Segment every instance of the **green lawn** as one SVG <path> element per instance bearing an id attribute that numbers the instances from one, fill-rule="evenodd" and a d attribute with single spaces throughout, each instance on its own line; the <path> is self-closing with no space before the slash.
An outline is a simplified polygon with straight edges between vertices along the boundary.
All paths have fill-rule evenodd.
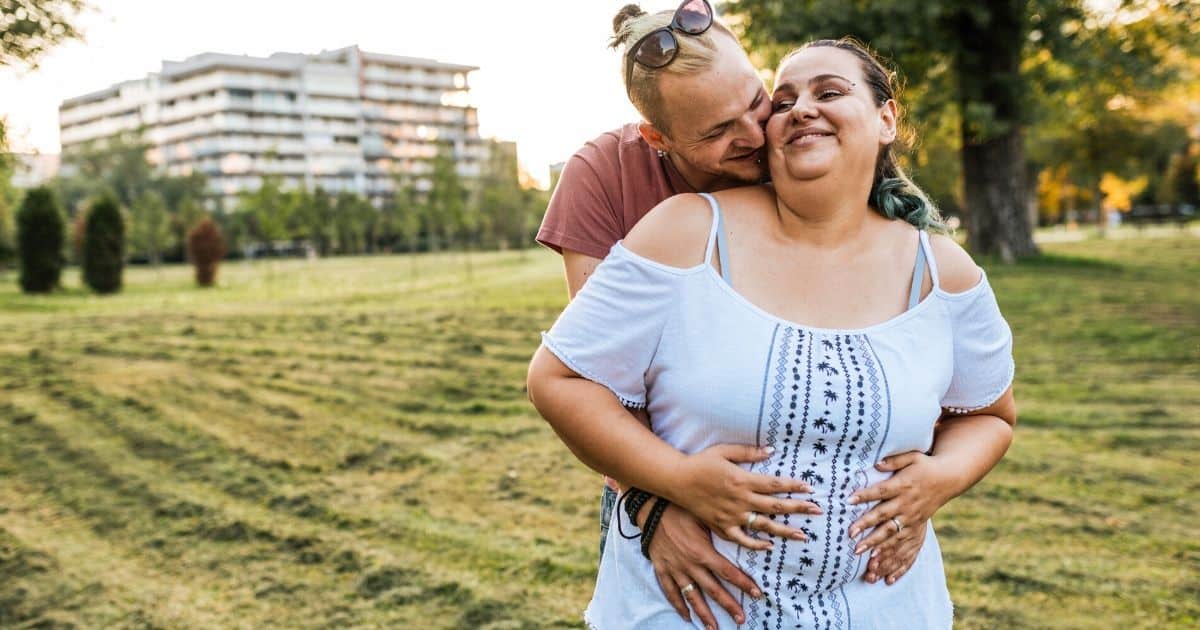
<path id="1" fill-rule="evenodd" d="M 99 298 L 80 290 L 77 273 L 67 273 L 65 291 L 44 298 L 19 295 L 13 274 L 0 275 L 0 627 L 578 627 L 594 576 L 599 478 L 576 462 L 527 403 L 523 389 L 526 361 L 566 300 L 558 257 L 540 252 L 367 258 L 225 264 L 217 290 L 193 289 L 188 268 L 132 269 L 121 295 Z M 936 517 L 960 627 L 1191 627 L 1200 622 L 1200 473 L 1200 237 L 1053 244 L 1044 259 L 1011 267 L 988 265 L 990 277 L 1016 335 L 1021 419 L 1014 448 L 995 473 Z"/>

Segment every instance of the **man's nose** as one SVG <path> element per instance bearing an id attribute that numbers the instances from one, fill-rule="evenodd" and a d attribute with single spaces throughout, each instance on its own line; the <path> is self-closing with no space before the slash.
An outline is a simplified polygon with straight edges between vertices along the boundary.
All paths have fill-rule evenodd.
<path id="1" fill-rule="evenodd" d="M 738 138 L 739 144 L 749 147 L 759 148 L 765 144 L 765 131 L 764 126 L 760 124 L 757 118 L 751 118 L 742 126 L 742 131 Z"/>

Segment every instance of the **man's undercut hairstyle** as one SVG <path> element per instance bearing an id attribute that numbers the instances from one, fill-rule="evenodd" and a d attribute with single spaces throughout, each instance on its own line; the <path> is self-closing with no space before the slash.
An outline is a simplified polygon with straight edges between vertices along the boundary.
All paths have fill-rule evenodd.
<path id="1" fill-rule="evenodd" d="M 651 32 L 669 26 L 674 16 L 674 11 L 665 11 L 649 14 L 633 3 L 623 7 L 613 19 L 613 35 L 610 41 L 610 48 L 622 50 L 621 67 L 622 77 L 630 77 L 625 87 L 633 105 L 647 122 L 664 134 L 670 136 L 669 118 L 659 84 L 660 77 L 666 74 L 685 76 L 698 74 L 710 69 L 716 56 L 717 46 L 714 38 L 723 35 L 737 41 L 736 36 L 718 20 L 714 19 L 711 28 L 698 36 L 675 32 L 678 50 L 673 60 L 662 68 L 650 68 L 633 60 L 629 54 L 629 48 Z M 633 64 L 632 73 L 628 69 L 628 64 Z"/>

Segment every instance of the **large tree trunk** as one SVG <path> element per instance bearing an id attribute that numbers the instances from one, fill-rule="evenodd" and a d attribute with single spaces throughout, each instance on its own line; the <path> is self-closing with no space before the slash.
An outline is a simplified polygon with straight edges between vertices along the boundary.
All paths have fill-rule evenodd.
<path id="1" fill-rule="evenodd" d="M 1024 155 L 1022 138 L 1019 131 L 1013 131 L 981 143 L 967 144 L 965 137 L 962 151 L 965 192 L 968 245 L 972 253 L 997 255 L 1007 262 L 1011 262 L 1017 258 L 1036 254 L 1038 250 L 1033 242 L 1028 210 L 1025 203 L 1027 182 L 1024 176 Z"/>
<path id="2" fill-rule="evenodd" d="M 1025 204 L 1027 181 L 1024 175 L 1026 166 L 1021 124 L 1021 93 L 1020 60 L 1025 28 L 1025 6 L 1020 0 L 1001 0 L 985 4 L 986 10 L 963 11 L 958 22 L 964 47 L 957 63 L 961 87 L 962 127 L 962 152 L 968 245 L 974 253 L 999 255 L 1005 262 L 1037 253 Z"/>

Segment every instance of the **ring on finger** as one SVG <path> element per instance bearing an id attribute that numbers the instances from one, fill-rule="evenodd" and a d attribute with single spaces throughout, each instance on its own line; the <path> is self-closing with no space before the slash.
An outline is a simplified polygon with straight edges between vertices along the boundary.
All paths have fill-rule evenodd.
<path id="1" fill-rule="evenodd" d="M 681 588 L 680 591 L 681 595 L 686 598 L 691 592 L 695 591 L 697 587 L 694 583 L 689 583 Z"/>
<path id="2" fill-rule="evenodd" d="M 751 511 L 748 515 L 746 521 L 745 527 L 748 529 L 752 528 L 753 525 L 756 521 L 759 516 L 760 515 L 756 512 Z"/>
<path id="3" fill-rule="evenodd" d="M 892 523 L 896 526 L 896 533 L 900 533 L 903 529 L 903 525 L 896 516 L 891 518 Z"/>

